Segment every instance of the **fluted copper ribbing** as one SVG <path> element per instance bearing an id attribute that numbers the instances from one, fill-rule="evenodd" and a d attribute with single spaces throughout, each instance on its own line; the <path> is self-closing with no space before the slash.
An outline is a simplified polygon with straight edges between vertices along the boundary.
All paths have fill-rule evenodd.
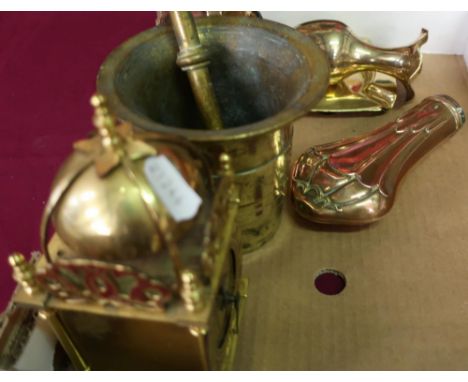
<path id="1" fill-rule="evenodd" d="M 414 163 L 447 137 L 453 134 L 463 125 L 465 118 L 462 108 L 448 96 L 442 95 L 427 98 L 393 122 L 373 131 L 369 134 L 311 148 L 298 159 L 293 169 L 291 184 L 291 195 L 295 209 L 300 215 L 313 222 L 329 224 L 355 225 L 371 223 L 383 217 L 392 208 L 399 181 Z"/>

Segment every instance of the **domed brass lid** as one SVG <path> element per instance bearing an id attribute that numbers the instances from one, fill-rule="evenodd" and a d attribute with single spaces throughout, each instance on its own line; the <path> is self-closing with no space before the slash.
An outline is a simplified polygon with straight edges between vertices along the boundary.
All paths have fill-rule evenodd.
<path id="1" fill-rule="evenodd" d="M 61 254 L 64 258 L 83 258 L 141 266 L 148 272 L 148 260 L 153 264 L 153 272 L 168 271 L 167 261 L 159 260 L 178 241 L 191 229 L 202 230 L 210 202 L 209 177 L 205 172 L 202 161 L 196 158 L 182 146 L 169 138 L 147 137 L 142 141 L 127 124 L 117 124 L 109 113 L 101 96 L 93 96 L 92 103 L 95 108 L 94 121 L 98 134 L 91 138 L 74 143 L 74 151 L 61 168 L 53 184 L 51 195 L 45 210 L 41 230 L 41 236 L 44 254 L 50 258 L 46 244 L 46 229 L 51 218 L 57 234 L 67 247 Z"/>

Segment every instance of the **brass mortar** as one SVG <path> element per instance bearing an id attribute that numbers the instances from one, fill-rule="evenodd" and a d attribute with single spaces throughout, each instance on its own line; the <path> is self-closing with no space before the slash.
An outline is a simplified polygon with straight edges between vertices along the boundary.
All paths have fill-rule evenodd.
<path id="1" fill-rule="evenodd" d="M 325 55 L 310 38 L 291 28 L 274 22 L 248 17 L 215 17 L 200 18 L 196 22 L 201 43 L 208 51 L 210 62 L 209 69 L 225 128 L 221 130 L 205 130 L 186 75 L 176 64 L 178 45 L 171 27 L 158 27 L 147 30 L 131 38 L 115 49 L 101 66 L 97 81 L 98 90 L 107 100 L 109 108 L 114 115 L 138 128 L 163 134 L 180 135 L 197 144 L 207 155 L 215 172 L 219 168 L 218 157 L 224 151 L 232 158 L 236 181 L 240 187 L 240 207 L 236 223 L 241 233 L 242 252 L 251 252 L 271 239 L 278 228 L 289 176 L 292 135 L 292 122 L 308 112 L 325 94 L 328 83 L 329 69 Z"/>

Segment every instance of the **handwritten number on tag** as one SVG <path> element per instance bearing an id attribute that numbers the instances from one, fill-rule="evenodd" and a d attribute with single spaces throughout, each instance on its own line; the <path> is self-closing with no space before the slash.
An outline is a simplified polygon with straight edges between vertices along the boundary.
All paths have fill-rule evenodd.
<path id="1" fill-rule="evenodd" d="M 157 195 L 176 222 L 192 219 L 196 214 L 202 202 L 200 197 L 189 185 L 177 169 L 169 160 L 166 156 L 161 155 L 159 156 L 151 156 L 145 160 L 144 170 L 148 181 L 156 195 Z"/>

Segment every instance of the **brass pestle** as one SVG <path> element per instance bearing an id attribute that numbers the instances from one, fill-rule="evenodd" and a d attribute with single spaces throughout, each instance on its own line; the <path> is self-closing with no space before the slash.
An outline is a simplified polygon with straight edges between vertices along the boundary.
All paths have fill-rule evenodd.
<path id="1" fill-rule="evenodd" d="M 213 130 L 219 130 L 223 128 L 219 106 L 214 91 L 212 82 L 208 71 L 209 59 L 207 50 L 201 45 L 196 26 L 192 14 L 187 11 L 171 11 L 170 16 L 172 25 L 179 47 L 179 52 L 177 56 L 177 64 L 181 69 L 187 73 L 195 100 L 204 122 L 206 128 Z"/>

